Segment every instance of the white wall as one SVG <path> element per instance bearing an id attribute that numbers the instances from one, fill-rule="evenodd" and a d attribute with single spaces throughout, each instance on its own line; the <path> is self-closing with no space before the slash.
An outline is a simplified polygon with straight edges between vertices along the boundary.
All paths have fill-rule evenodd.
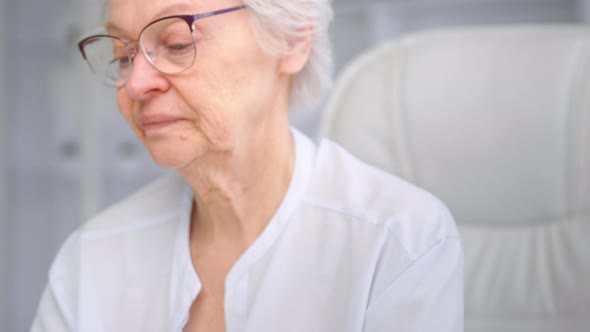
<path id="1" fill-rule="evenodd" d="M 578 11 L 580 16 L 580 20 L 587 23 L 590 22 L 590 0 L 578 0 Z"/>

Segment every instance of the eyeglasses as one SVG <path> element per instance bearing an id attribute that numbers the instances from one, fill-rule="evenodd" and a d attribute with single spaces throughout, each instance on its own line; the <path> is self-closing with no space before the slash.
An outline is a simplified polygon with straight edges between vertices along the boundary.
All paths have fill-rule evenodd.
<path id="1" fill-rule="evenodd" d="M 133 61 L 140 49 L 147 60 L 159 71 L 165 74 L 178 74 L 190 68 L 194 62 L 197 52 L 194 36 L 194 21 L 211 16 L 222 14 L 246 8 L 246 5 L 242 5 L 205 13 L 192 15 L 177 15 L 160 18 L 150 23 L 142 29 L 137 40 L 126 42 L 117 37 L 104 34 L 90 36 L 80 41 L 78 45 L 83 57 L 93 72 L 107 84 L 113 86 L 120 87 L 126 84 L 131 74 Z"/>

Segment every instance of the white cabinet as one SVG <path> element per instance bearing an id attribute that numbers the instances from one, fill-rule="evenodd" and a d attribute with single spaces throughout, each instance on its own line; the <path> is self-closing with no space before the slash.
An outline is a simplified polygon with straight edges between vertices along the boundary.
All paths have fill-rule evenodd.
<path id="1" fill-rule="evenodd" d="M 5 167 L 8 157 L 6 153 L 7 137 L 8 137 L 6 129 L 9 125 L 6 123 L 5 90 L 5 86 L 6 82 L 5 77 L 5 50 L 6 46 L 5 41 L 6 35 L 6 31 L 3 17 L 5 13 L 5 0 L 0 0 L 0 331 L 7 331 L 7 321 L 8 317 L 6 311 L 9 304 L 8 299 L 8 282 L 9 278 L 8 273 L 8 251 L 9 247 L 8 240 L 8 222 L 6 215 L 7 203 L 6 205 L 7 193 Z"/>

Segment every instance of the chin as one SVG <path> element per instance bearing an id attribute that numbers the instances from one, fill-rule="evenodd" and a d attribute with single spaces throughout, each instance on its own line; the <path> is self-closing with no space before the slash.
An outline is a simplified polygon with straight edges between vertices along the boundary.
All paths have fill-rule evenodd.
<path id="1" fill-rule="evenodd" d="M 145 144 L 154 162 L 160 167 L 168 169 L 181 169 L 187 166 L 202 155 L 204 153 L 203 149 L 195 149 L 195 146 L 191 146 L 185 143 L 185 144 L 180 143 L 174 144 L 156 143 L 158 144 Z"/>

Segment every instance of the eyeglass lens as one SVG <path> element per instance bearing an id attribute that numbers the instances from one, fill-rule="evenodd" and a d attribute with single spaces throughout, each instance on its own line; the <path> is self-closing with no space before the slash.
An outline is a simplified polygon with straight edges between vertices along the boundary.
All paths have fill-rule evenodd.
<path id="1" fill-rule="evenodd" d="M 167 74 L 174 74 L 182 72 L 192 65 L 196 56 L 196 48 L 191 28 L 184 19 L 175 17 L 157 21 L 146 27 L 142 32 L 139 38 L 139 47 L 148 61 L 158 70 Z M 93 71 L 109 85 L 121 86 L 125 84 L 131 73 L 133 57 L 137 51 L 137 43 L 125 44 L 117 38 L 106 36 L 97 36 L 84 44 L 84 51 L 88 62 Z"/>

